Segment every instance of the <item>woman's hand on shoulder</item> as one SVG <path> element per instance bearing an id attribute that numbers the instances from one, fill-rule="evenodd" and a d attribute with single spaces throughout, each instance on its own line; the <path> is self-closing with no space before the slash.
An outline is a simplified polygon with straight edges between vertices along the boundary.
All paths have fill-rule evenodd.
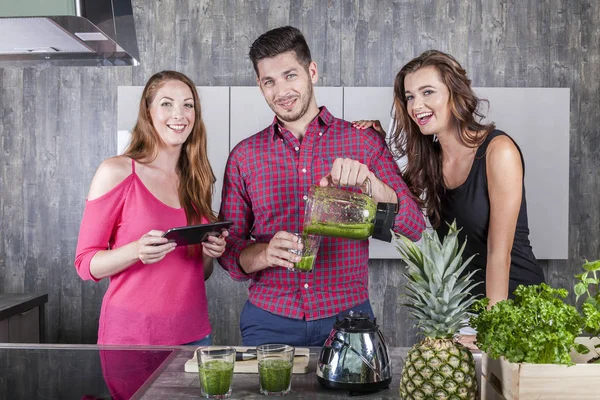
<path id="1" fill-rule="evenodd" d="M 216 258 L 221 257 L 226 247 L 226 238 L 229 234 L 227 230 L 224 230 L 220 236 L 209 236 L 207 242 L 202 242 L 203 252 L 204 255 L 212 258 Z"/>
<path id="2" fill-rule="evenodd" d="M 161 261 L 165 256 L 176 248 L 176 243 L 173 242 L 169 243 L 167 238 L 162 237 L 164 232 L 157 230 L 152 230 L 145 234 L 136 242 L 137 246 L 137 258 L 144 264 L 152 264 Z"/>
<path id="3" fill-rule="evenodd" d="M 352 123 L 353 127 L 362 130 L 369 128 L 372 128 L 377 132 L 383 137 L 385 138 L 386 136 L 386 131 L 383 129 L 379 120 L 355 120 L 357 121 L 352 121 Z"/>
<path id="4" fill-rule="evenodd" d="M 129 157 L 121 156 L 117 156 L 105 160 L 100 164 L 92 181 L 88 195 L 88 200 L 93 200 L 102 196 L 112 190 L 128 176 L 132 173 L 131 160 Z"/>

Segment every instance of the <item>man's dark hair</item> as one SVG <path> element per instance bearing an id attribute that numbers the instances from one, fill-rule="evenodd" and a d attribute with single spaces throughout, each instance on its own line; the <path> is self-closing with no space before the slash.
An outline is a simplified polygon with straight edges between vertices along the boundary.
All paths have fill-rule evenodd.
<path id="1" fill-rule="evenodd" d="M 250 47 L 249 56 L 253 64 L 255 71 L 258 77 L 258 70 L 257 66 L 259 61 L 265 58 L 271 58 L 283 53 L 291 51 L 295 52 L 296 57 L 300 64 L 307 69 L 312 60 L 309 47 L 301 31 L 294 27 L 290 26 L 285 26 L 270 30 L 257 38 Z"/>

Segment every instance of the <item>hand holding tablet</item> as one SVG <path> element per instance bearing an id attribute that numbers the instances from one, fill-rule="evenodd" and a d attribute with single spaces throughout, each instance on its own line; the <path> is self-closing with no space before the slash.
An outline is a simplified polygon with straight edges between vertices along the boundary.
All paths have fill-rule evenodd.
<path id="1" fill-rule="evenodd" d="M 179 246 L 184 246 L 196 244 L 207 241 L 209 236 L 219 236 L 222 232 L 230 227 L 234 223 L 230 221 L 223 221 L 214 223 L 181 227 L 178 227 L 170 229 L 162 236 L 167 238 L 169 242 L 175 242 Z"/>

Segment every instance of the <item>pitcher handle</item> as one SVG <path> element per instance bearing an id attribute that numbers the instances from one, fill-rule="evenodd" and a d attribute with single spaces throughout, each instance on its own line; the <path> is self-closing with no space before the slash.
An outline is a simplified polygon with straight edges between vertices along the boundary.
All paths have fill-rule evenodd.
<path id="1" fill-rule="evenodd" d="M 362 185 L 363 189 L 363 193 L 367 194 L 369 197 L 373 197 L 372 196 L 371 182 L 369 178 L 367 177 L 363 183 Z"/>

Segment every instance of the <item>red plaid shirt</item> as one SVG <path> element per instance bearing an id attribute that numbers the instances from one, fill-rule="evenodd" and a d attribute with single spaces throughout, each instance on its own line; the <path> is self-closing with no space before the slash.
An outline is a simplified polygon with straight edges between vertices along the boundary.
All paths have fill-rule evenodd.
<path id="1" fill-rule="evenodd" d="M 383 139 L 373 130 L 359 130 L 352 127 L 351 123 L 334 117 L 323 106 L 318 116 L 311 122 L 301 143 L 292 133 L 281 126 L 276 117 L 272 125 L 238 144 L 230 154 L 226 167 L 220 216 L 225 220 L 233 221 L 225 252 L 219 262 L 235 280 L 252 280 L 249 289 L 249 300 L 255 305 L 269 312 L 291 318 L 313 320 L 332 316 L 368 300 L 368 273 L 369 241 L 323 237 L 313 273 L 292 272 L 282 267 L 267 268 L 252 274 L 246 274 L 239 265 L 239 256 L 244 248 L 254 242 L 268 243 L 277 231 L 302 232 L 305 204 L 309 188 L 330 172 L 334 160 L 339 157 L 354 159 L 364 164 L 380 179 L 396 190 L 399 201 L 399 211 L 396 217 L 394 230 L 417 241 L 426 225 L 420 210 L 409 194 L 408 188 L 400 177 L 398 168 Z"/>

